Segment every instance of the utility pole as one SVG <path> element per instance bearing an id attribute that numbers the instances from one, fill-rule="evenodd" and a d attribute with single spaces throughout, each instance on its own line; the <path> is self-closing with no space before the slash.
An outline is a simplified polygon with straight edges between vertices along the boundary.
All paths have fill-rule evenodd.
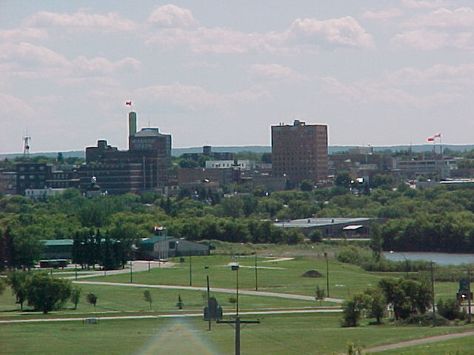
<path id="1" fill-rule="evenodd" d="M 329 274 L 328 257 L 328 253 L 326 252 L 324 252 L 324 256 L 326 260 L 326 279 L 327 283 L 326 288 L 326 292 L 327 296 L 325 297 L 330 297 L 329 292 Z"/>
<path id="2" fill-rule="evenodd" d="M 211 319 L 210 296 L 210 288 L 209 275 L 208 273 L 206 277 L 207 283 L 207 295 L 208 313 L 208 330 L 211 331 Z M 208 270 L 208 266 L 204 267 Z"/>
<path id="3" fill-rule="evenodd" d="M 258 279 L 257 262 L 257 253 L 255 250 L 255 291 L 258 291 Z"/>
<path id="4" fill-rule="evenodd" d="M 432 295 L 432 303 L 433 321 L 433 327 L 437 326 L 436 325 L 436 319 L 435 300 L 435 296 L 434 281 L 433 262 L 434 261 L 431 261 L 430 266 L 431 277 Z"/>
<path id="5" fill-rule="evenodd" d="M 469 267 L 468 270 L 468 323 L 471 323 L 472 319 L 471 306 L 471 271 Z"/>
<path id="6" fill-rule="evenodd" d="M 239 316 L 237 315 L 235 319 L 236 320 L 229 320 L 225 321 L 221 320 L 217 320 L 217 323 L 224 323 L 234 325 L 235 329 L 235 355 L 240 355 L 240 338 L 241 324 L 259 324 L 261 320 L 241 320 Z"/>
<path id="7" fill-rule="evenodd" d="M 192 257 L 190 253 L 189 258 L 189 286 L 192 286 Z"/>

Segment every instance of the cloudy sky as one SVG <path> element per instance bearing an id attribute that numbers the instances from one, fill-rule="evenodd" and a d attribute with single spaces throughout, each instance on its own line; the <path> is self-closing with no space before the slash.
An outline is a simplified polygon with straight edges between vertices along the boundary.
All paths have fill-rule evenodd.
<path id="1" fill-rule="evenodd" d="M 114 146 L 126 149 L 127 131 L 127 100 L 132 100 L 137 113 L 139 127 L 152 126 L 172 135 L 174 147 L 210 145 L 270 145 L 270 125 L 299 119 L 311 123 L 328 123 L 330 145 L 360 145 L 421 144 L 429 136 L 441 131 L 444 143 L 473 143 L 474 121 L 474 8 L 472 0 L 258 0 L 223 1 L 219 0 L 162 2 L 158 1 L 59 1 L 0 0 L 0 153 L 21 151 L 25 131 L 32 137 L 32 151 L 61 151 L 82 149 L 105 138 Z"/>

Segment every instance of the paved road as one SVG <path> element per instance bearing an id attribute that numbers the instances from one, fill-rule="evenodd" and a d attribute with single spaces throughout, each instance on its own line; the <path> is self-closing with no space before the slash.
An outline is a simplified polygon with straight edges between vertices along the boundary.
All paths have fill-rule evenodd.
<path id="1" fill-rule="evenodd" d="M 474 331 L 467 331 L 467 332 L 448 334 L 444 335 L 440 335 L 405 341 L 397 343 L 379 346 L 371 348 L 365 350 L 365 352 L 370 353 L 382 352 L 384 351 L 409 347 L 431 343 L 449 340 L 459 338 L 470 336 L 474 336 Z"/>
<path id="2" fill-rule="evenodd" d="M 203 313 L 178 313 L 174 314 L 153 315 L 131 316 L 109 316 L 85 317 L 68 318 L 64 317 L 60 318 L 48 318 L 26 319 L 0 320 L 0 324 L 25 323 L 52 322 L 86 321 L 88 319 L 95 319 L 99 321 L 108 320 L 121 320 L 144 319 L 174 318 L 203 317 Z M 289 310 L 267 311 L 257 311 L 239 312 L 239 315 L 243 316 L 248 315 L 261 315 L 284 314 L 297 314 L 320 313 L 338 313 L 343 311 L 340 309 L 309 309 L 307 310 Z M 223 316 L 231 316 L 235 315 L 235 312 L 225 312 Z"/>
<path id="3" fill-rule="evenodd" d="M 94 281 L 72 281 L 75 283 L 80 284 L 84 284 L 106 286 L 136 287 L 141 288 L 175 289 L 184 290 L 207 291 L 207 287 L 178 286 L 180 285 L 152 285 L 148 284 L 126 283 L 118 283 Z M 311 296 L 293 294 L 259 291 L 243 290 L 239 290 L 239 295 L 246 295 L 257 296 L 272 297 L 288 299 L 311 301 L 315 301 L 315 297 Z M 233 294 L 235 294 L 235 289 L 219 288 L 211 288 L 210 290 L 214 292 Z M 325 301 L 336 303 L 342 303 L 343 300 L 335 298 L 324 298 Z"/>

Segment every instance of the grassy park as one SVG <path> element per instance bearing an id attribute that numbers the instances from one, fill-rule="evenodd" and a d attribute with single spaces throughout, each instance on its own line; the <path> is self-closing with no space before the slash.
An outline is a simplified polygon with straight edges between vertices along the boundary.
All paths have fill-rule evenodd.
<path id="1" fill-rule="evenodd" d="M 97 324 L 84 324 L 80 321 L 45 324 L 14 324 L 1 326 L 0 342 L 3 346 L 2 353 L 9 353 L 21 348 L 23 352 L 48 353 L 53 349 L 59 353 L 77 354 L 86 352 L 90 354 L 100 354 L 106 352 L 111 354 L 128 353 L 148 354 L 157 353 L 178 353 L 227 354 L 233 352 L 233 328 L 224 324 L 214 325 L 211 332 L 207 331 L 207 323 L 199 319 L 159 319 L 149 320 L 102 321 Z M 460 331 L 459 327 L 401 327 L 381 326 L 376 327 L 364 325 L 357 328 L 340 328 L 339 315 L 327 314 L 317 315 L 275 316 L 261 317 L 261 324 L 246 326 L 242 331 L 242 352 L 246 354 L 260 354 L 264 353 L 279 354 L 299 353 L 304 354 L 328 354 L 345 352 L 350 342 L 365 348 L 386 343 Z M 25 336 L 30 341 L 24 342 Z"/>
<path id="2" fill-rule="evenodd" d="M 23 352 L 48 353 L 54 348 L 61 353 L 127 353 L 150 354 L 159 350 L 164 353 L 191 353 L 210 354 L 233 353 L 234 330 L 227 324 L 214 324 L 211 332 L 207 331 L 207 323 L 198 316 L 189 318 L 166 318 L 123 320 L 99 320 L 99 324 L 84 324 L 81 320 L 47 323 L 0 324 L 1 353 L 13 353 L 21 348 Z M 242 351 L 247 354 L 332 353 L 346 352 L 350 343 L 365 348 L 434 335 L 460 332 L 473 329 L 467 325 L 432 327 L 395 325 L 387 319 L 383 325 L 372 325 L 365 319 L 358 328 L 341 328 L 341 313 L 312 313 L 308 314 L 264 314 L 247 316 L 243 318 L 261 320 L 260 324 L 245 326 L 242 330 Z M 28 306 L 21 313 L 8 287 L 0 297 L 0 321 L 45 318 L 79 318 L 113 316 L 161 316 L 169 314 L 189 313 L 200 314 L 206 302 L 206 293 L 201 290 L 169 289 L 119 286 L 111 283 L 130 283 L 130 273 L 128 268 L 124 274 L 79 278 L 85 282 L 106 282 L 112 285 L 80 284 L 82 295 L 76 311 L 70 302 L 61 309 L 45 315 L 30 310 Z M 257 255 L 258 291 L 314 296 L 316 285 L 326 289 L 326 260 L 321 250 L 303 249 L 299 245 L 293 248 L 286 246 L 282 250 L 260 249 Z M 229 268 L 229 262 L 239 262 L 239 290 L 255 290 L 255 256 L 250 254 L 235 256 L 225 253 L 191 258 L 192 286 L 205 287 L 207 274 L 213 287 L 235 290 L 237 273 Z M 398 273 L 370 273 L 357 266 L 336 261 L 333 249 L 328 260 L 331 297 L 346 299 L 388 276 L 399 277 Z M 190 258 L 168 260 L 168 265 L 133 273 L 133 284 L 189 286 Z M 239 294 L 240 311 L 298 310 L 322 306 L 339 306 L 334 303 Z M 471 343 L 467 337 L 438 344 L 402 349 L 409 354 L 434 353 L 440 349 L 453 351 L 466 349 Z M 235 311 L 234 294 L 212 291 L 225 312 Z M 449 298 L 456 292 L 457 284 L 453 282 L 436 283 L 436 297 Z M 96 308 L 87 303 L 85 296 L 89 292 L 98 296 Z M 317 270 L 323 276 L 315 278 L 302 277 L 307 270 Z M 147 288 L 153 299 L 151 306 L 144 300 L 143 293 Z M 73 273 L 53 270 L 56 277 L 71 277 Z M 178 294 L 183 299 L 183 310 L 177 308 Z M 399 349 L 391 353 L 404 353 Z M 32 341 L 23 342 L 26 336 Z"/>

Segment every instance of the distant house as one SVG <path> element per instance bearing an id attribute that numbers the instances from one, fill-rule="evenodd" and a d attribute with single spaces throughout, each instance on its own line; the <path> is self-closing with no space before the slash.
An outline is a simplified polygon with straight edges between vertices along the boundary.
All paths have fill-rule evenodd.
<path id="1" fill-rule="evenodd" d="M 306 219 L 299 219 L 287 221 L 280 221 L 273 224 L 277 227 L 284 228 L 296 228 L 306 235 L 309 235 L 316 230 L 320 231 L 322 237 L 328 238 L 347 237 L 368 237 L 370 234 L 370 223 L 378 221 L 376 219 L 370 218 L 308 218 Z"/>
<path id="2" fill-rule="evenodd" d="M 148 238 L 143 238 L 138 244 L 137 257 L 147 259 L 166 259 L 170 257 L 194 255 L 210 255 L 210 247 L 207 245 L 189 241 L 184 239 L 180 239 L 170 236 L 153 236 Z"/>
<path id="3" fill-rule="evenodd" d="M 42 240 L 44 246 L 42 254 L 40 259 L 47 259 L 45 260 L 54 259 L 72 259 L 73 239 L 59 239 L 55 240 Z"/>

